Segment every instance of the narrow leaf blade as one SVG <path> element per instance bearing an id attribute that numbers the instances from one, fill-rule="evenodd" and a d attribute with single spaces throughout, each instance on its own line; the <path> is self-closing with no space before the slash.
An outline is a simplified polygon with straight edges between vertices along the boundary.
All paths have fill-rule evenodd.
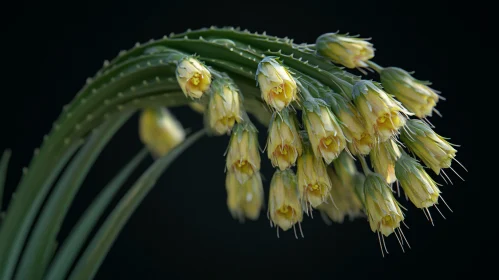
<path id="1" fill-rule="evenodd" d="M 203 135 L 206 131 L 202 130 L 190 136 L 182 143 L 165 156 L 154 162 L 142 175 L 120 201 L 99 230 L 79 260 L 69 279 L 73 280 L 88 279 L 92 279 L 95 275 L 119 233 L 135 210 L 154 185 L 156 181 L 168 166 L 187 148 Z"/>
<path id="2" fill-rule="evenodd" d="M 117 174 L 101 192 L 92 203 L 82 216 L 67 238 L 63 245 L 57 254 L 49 269 L 45 279 L 52 280 L 64 279 L 93 228 L 113 198 L 116 193 L 148 153 L 148 149 L 144 148 Z"/>
<path id="3" fill-rule="evenodd" d="M 36 223 L 32 233 L 29 238 L 26 248 L 22 255 L 16 277 L 16 279 L 29 279 L 36 280 L 42 277 L 52 255 L 47 252 L 51 250 L 51 244 L 55 241 L 60 228 L 71 203 L 89 171 L 95 162 L 101 152 L 117 131 L 130 117 L 132 113 L 127 113 L 115 117 L 102 124 L 92 134 L 87 142 L 68 166 L 55 186 L 45 206 L 42 208 L 40 217 Z"/>

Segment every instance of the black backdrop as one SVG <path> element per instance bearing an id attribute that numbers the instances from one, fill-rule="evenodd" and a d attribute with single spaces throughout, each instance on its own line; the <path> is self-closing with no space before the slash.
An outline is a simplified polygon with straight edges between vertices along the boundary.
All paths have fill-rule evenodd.
<path id="1" fill-rule="evenodd" d="M 423 213 L 402 200 L 403 205 L 409 208 L 406 219 L 411 229 L 405 232 L 413 248 L 403 255 L 394 237 L 388 239 L 389 255 L 382 259 L 376 236 L 363 219 L 327 227 L 317 214 L 314 220 L 308 219 L 303 223 L 305 239 L 295 240 L 292 232 L 284 234 L 278 240 L 263 212 L 259 221 L 242 224 L 232 219 L 227 209 L 224 182 L 224 153 L 229 137 L 205 138 L 193 146 L 167 171 L 124 228 L 97 275 L 97 279 L 181 279 L 192 276 L 215 278 L 256 276 L 265 278 L 296 275 L 300 277 L 349 278 L 381 277 L 394 278 L 410 276 L 421 278 L 443 275 L 451 277 L 476 269 L 481 249 L 481 239 L 477 239 L 477 214 L 472 210 L 484 206 L 476 204 L 480 188 L 473 176 L 472 159 L 472 118 L 468 104 L 470 93 L 462 88 L 462 64 L 454 58 L 470 50 L 468 45 L 460 43 L 465 22 L 448 1 L 430 3 L 397 1 L 379 3 L 351 1 L 300 2 L 295 4 L 290 1 L 261 3 L 232 1 L 224 4 L 213 2 L 121 1 L 46 3 L 17 3 L 2 11 L 2 67 L 4 71 L 2 97 L 0 149 L 11 148 L 13 153 L 7 188 L 6 204 L 23 168 L 28 163 L 34 148 L 38 147 L 65 103 L 69 102 L 85 81 L 99 69 L 105 59 L 111 59 L 122 49 L 174 32 L 181 32 L 189 28 L 231 25 L 279 36 L 289 36 L 297 42 L 313 42 L 320 34 L 338 30 L 371 38 L 377 50 L 375 61 L 384 66 L 397 66 L 416 72 L 416 78 L 431 80 L 447 99 L 437 106 L 444 116 L 431 118 L 438 132 L 460 146 L 457 158 L 469 168 L 469 174 L 457 168 L 467 181 L 463 182 L 453 175 L 454 186 L 442 186 L 443 195 L 455 213 L 443 208 L 447 221 L 434 212 L 435 227 L 426 220 Z M 60 233 L 61 240 L 97 192 L 141 146 L 137 136 L 137 118 L 133 118 L 116 136 L 102 155 L 80 191 Z M 201 128 L 201 116 L 186 108 L 173 109 L 185 126 L 194 130 Z M 273 171 L 263 155 L 263 174 L 269 180 Z M 487 20 L 484 13 L 478 20 L 484 24 Z M 479 31 L 475 44 L 482 44 Z M 265 138 L 262 132 L 261 145 Z"/>

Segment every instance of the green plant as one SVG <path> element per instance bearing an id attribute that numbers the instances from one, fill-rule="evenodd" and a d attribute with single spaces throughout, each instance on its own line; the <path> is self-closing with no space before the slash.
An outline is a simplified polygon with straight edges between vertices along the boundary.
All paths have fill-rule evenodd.
<path id="1" fill-rule="evenodd" d="M 277 170 L 271 182 L 268 201 L 269 216 L 273 225 L 285 231 L 300 225 L 304 213 L 310 216 L 315 208 L 326 218 L 341 223 L 345 217 L 367 216 L 371 228 L 380 238 L 394 233 L 401 244 L 407 243 L 400 228 L 404 215 L 389 186 L 398 181 L 410 200 L 429 214 L 429 207 L 436 206 L 441 199 L 439 188 L 419 163 L 405 152 L 405 147 L 437 174 L 450 167 L 457 151 L 444 139 L 435 133 L 425 119 L 432 115 L 441 96 L 429 87 L 429 83 L 417 80 L 404 70 L 392 67 L 384 68 L 369 60 L 375 56 L 372 45 L 363 39 L 332 33 L 321 35 L 315 44 L 296 44 L 291 40 L 229 28 L 208 28 L 165 37 L 120 53 L 113 61 L 109 62 L 80 90 L 71 103 L 66 106 L 27 169 L 1 222 L 0 237 L 0 279 L 63 279 L 69 275 L 70 279 L 89 279 L 94 276 L 117 235 L 131 214 L 152 187 L 159 176 L 180 153 L 205 133 L 212 135 L 231 134 L 227 156 L 227 202 L 229 210 L 238 219 L 258 219 L 265 198 L 260 174 L 260 155 L 256 129 L 248 115 L 253 116 L 269 128 L 267 155 Z M 58 247 L 56 236 L 75 195 L 99 154 L 114 134 L 136 110 L 142 110 L 140 136 L 147 149 L 139 152 L 105 188 L 83 215 L 68 238 Z M 148 151 L 158 158 L 142 175 L 120 201 L 94 236 L 89 236 L 91 230 L 116 192 Z M 165 107 L 189 105 L 204 113 L 206 128 L 186 138 L 181 126 Z M 363 72 L 371 68 L 380 74 L 381 83 L 363 80 L 336 64 Z M 10 152 L 6 150 L 0 164 L 0 195 L 4 184 Z M 363 173 L 357 170 L 354 159 L 359 158 Z M 368 154 L 375 172 L 371 171 L 365 158 Z M 84 242 L 90 238 L 90 244 L 83 249 Z M 84 253 L 77 259 L 81 249 Z"/>

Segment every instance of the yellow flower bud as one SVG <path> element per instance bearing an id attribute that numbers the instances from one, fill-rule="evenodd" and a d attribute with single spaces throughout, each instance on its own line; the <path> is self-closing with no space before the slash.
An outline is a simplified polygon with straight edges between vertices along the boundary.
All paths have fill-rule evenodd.
<path id="1" fill-rule="evenodd" d="M 407 72 L 402 69 L 394 67 L 389 67 L 381 70 L 380 75 L 381 81 L 383 86 L 387 92 L 395 96 L 407 109 L 415 114 L 419 118 L 424 118 L 428 116 L 432 116 L 432 112 L 434 108 L 439 100 L 439 95 L 433 90 L 429 86 L 431 83 L 415 79 Z"/>
<path id="2" fill-rule="evenodd" d="M 316 48 L 320 54 L 329 58 L 334 62 L 342 65 L 348 68 L 367 67 L 366 61 L 374 57 L 374 50 L 373 45 L 364 39 L 347 36 L 334 33 L 328 33 L 320 36 L 316 41 Z"/>
<path id="3" fill-rule="evenodd" d="M 147 108 L 142 111 L 139 122 L 139 135 L 141 140 L 148 148 L 155 157 L 160 157 L 166 154 L 185 139 L 185 132 L 182 126 L 168 110 L 164 108 Z"/>
<path id="4" fill-rule="evenodd" d="M 327 201 L 319 205 L 318 209 L 326 214 L 333 221 L 339 223 L 343 223 L 345 217 L 348 216 L 351 220 L 362 215 L 362 206 L 361 202 L 355 193 L 355 186 L 342 181 L 332 168 L 328 166 L 327 173 L 331 181 L 332 186 Z M 364 177 L 360 176 L 351 181 L 363 184 Z"/>
<path id="5" fill-rule="evenodd" d="M 376 143 L 371 151 L 370 155 L 371 163 L 374 168 L 374 170 L 384 178 L 385 178 L 386 182 L 390 184 L 396 181 L 397 179 L 395 175 L 395 165 L 396 161 L 400 158 L 401 152 L 397 144 L 393 140 L 389 139 L 388 141 Z"/>
<path id="6" fill-rule="evenodd" d="M 346 145 L 345 137 L 336 119 L 336 118 L 327 106 L 320 104 L 316 104 L 309 108 L 304 108 L 303 113 L 303 120 L 314 154 L 318 157 L 322 157 L 327 164 L 331 163 L 344 149 Z"/>
<path id="7" fill-rule="evenodd" d="M 257 172 L 252 176 L 245 183 L 241 184 L 233 172 L 228 172 L 226 179 L 227 203 L 229 209 L 233 217 L 243 221 L 245 216 L 246 217 L 252 220 L 257 220 L 260 214 L 264 200 L 264 194 L 261 177 L 259 172 Z"/>
<path id="8" fill-rule="evenodd" d="M 437 204 L 440 193 L 435 181 L 432 179 L 418 162 L 418 161 L 405 154 L 397 161 L 395 169 L 396 175 L 406 195 L 417 208 L 427 208 Z"/>
<path id="9" fill-rule="evenodd" d="M 302 153 L 302 145 L 300 137 L 298 133 L 296 116 L 294 114 L 290 114 L 287 110 L 284 110 L 278 114 L 274 113 L 273 117 L 270 124 L 267 142 L 267 153 L 268 157 L 271 161 L 273 166 L 283 170 L 295 165 L 297 159 Z"/>
<path id="10" fill-rule="evenodd" d="M 297 223 L 301 222 L 303 218 L 303 214 L 299 198 L 299 194 L 296 182 L 296 176 L 290 168 L 283 171 L 276 170 L 273 176 L 270 184 L 269 199 L 269 215 L 272 223 L 278 226 L 285 231 L 291 228 Z"/>
<path id="11" fill-rule="evenodd" d="M 378 174 L 372 172 L 366 176 L 363 189 L 364 193 L 364 205 L 371 229 L 374 232 L 380 232 L 385 236 L 389 236 L 395 229 L 399 227 L 401 222 L 404 220 L 404 216 L 390 188 L 387 184 L 383 177 Z"/>
<path id="12" fill-rule="evenodd" d="M 253 175 L 260 170 L 260 160 L 259 147 L 256 128 L 252 125 L 248 123 L 243 123 L 235 126 L 232 132 L 227 153 L 226 167 L 229 172 L 233 172 L 238 180 L 241 184 L 245 183 Z"/>
<path id="13" fill-rule="evenodd" d="M 192 102 L 188 104 L 191 109 L 199 113 L 204 113 L 206 109 L 205 105 L 204 105 L 200 103 L 194 102 Z"/>
<path id="14" fill-rule="evenodd" d="M 316 157 L 307 145 L 302 155 L 298 158 L 297 167 L 298 188 L 300 193 L 300 197 L 304 204 L 304 208 L 307 210 L 309 205 L 315 208 L 325 201 L 331 188 L 331 181 L 327 175 L 326 166 L 321 157 Z"/>
<path id="15" fill-rule="evenodd" d="M 337 116 L 341 123 L 343 132 L 347 141 L 347 146 L 350 152 L 355 155 L 366 155 L 370 152 L 374 139 L 374 135 L 370 135 L 368 130 L 366 128 L 364 121 L 362 117 L 355 107 L 342 96 L 335 93 L 331 93 L 331 106 L 333 113 Z"/>
<path id="16" fill-rule="evenodd" d="M 438 175 L 440 172 L 441 168 L 450 168 L 452 161 L 456 156 L 457 150 L 452 147 L 450 143 L 446 141 L 443 137 L 435 133 L 427 124 L 420 120 L 408 120 L 407 123 L 406 128 L 401 131 L 401 139 L 406 146 L 424 162 L 426 166 L 430 168 Z"/>
<path id="17" fill-rule="evenodd" d="M 353 97 L 355 105 L 364 119 L 365 123 L 370 135 L 377 135 L 377 140 L 382 142 L 397 134 L 399 129 L 406 123 L 406 117 L 402 114 L 412 115 L 397 101 L 370 81 L 358 81 L 353 88 Z"/>
<path id="18" fill-rule="evenodd" d="M 196 59 L 192 57 L 186 57 L 181 60 L 178 64 L 176 70 L 176 77 L 180 87 L 185 95 L 192 98 L 199 98 L 209 89 L 211 82 L 211 74 L 209 70 L 200 62 Z"/>
<path id="19" fill-rule="evenodd" d="M 223 79 L 216 79 L 213 83 L 208 106 L 208 112 L 207 117 L 210 128 L 217 134 L 222 134 L 230 132 L 235 123 L 242 121 L 240 105 L 240 94 L 236 88 L 229 82 Z"/>
<path id="20" fill-rule="evenodd" d="M 278 62 L 275 57 L 268 56 L 260 61 L 256 74 L 256 78 L 260 88 L 262 99 L 270 106 L 279 111 L 286 107 L 297 98 L 297 85 L 294 79 L 285 67 Z"/>

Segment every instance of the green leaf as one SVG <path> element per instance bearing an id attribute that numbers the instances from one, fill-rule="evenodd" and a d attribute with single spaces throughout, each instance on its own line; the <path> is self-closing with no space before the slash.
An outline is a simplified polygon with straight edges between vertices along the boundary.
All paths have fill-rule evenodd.
<path id="1" fill-rule="evenodd" d="M 39 182 L 40 186 L 41 194 L 29 202 L 35 204 L 41 204 L 43 199 L 51 186 L 59 174 L 61 170 L 66 164 L 71 157 L 81 145 L 82 141 L 77 141 L 72 144 L 59 159 L 54 167 L 50 170 L 48 172 L 46 180 Z M 12 206 L 9 206 L 5 222 L 0 230 L 3 232 L 12 232 L 11 228 L 7 222 L 9 217 L 14 222 L 19 224 L 23 223 L 22 230 L 27 233 L 28 227 L 28 222 L 34 219 L 37 213 L 34 208 L 28 210 L 25 204 L 22 203 L 26 201 L 20 199 L 20 196 L 16 196 L 11 203 L 17 202 L 23 206 L 26 214 L 23 220 L 14 220 L 15 216 L 10 215 Z M 0 267 L 0 279 L 11 279 L 11 275 L 13 272 L 18 259 L 17 260 L 18 253 L 14 255 L 7 255 L 6 260 L 3 267 Z M 20 253 L 23 244 L 23 240 L 17 239 L 12 243 L 7 243 L 10 247 Z M 0 252 L 5 253 L 8 251 L 2 246 Z"/>
<path id="2" fill-rule="evenodd" d="M 133 103 L 144 98 L 129 99 L 125 90 L 127 85 L 131 95 L 142 95 L 147 92 L 149 96 L 143 102 L 160 102 L 180 104 L 184 104 L 188 102 L 187 98 L 174 94 L 176 97 L 172 100 L 161 94 L 161 100 L 155 100 L 153 94 L 159 95 L 166 90 L 178 88 L 175 79 L 169 79 L 163 75 L 169 73 L 170 76 L 173 72 L 164 68 L 152 66 L 144 68 L 148 65 L 141 67 L 141 72 L 132 77 L 128 76 L 117 78 L 114 83 L 122 79 L 128 80 L 120 84 L 119 88 L 115 86 L 100 89 L 85 102 L 80 104 L 74 113 L 62 116 L 54 125 L 53 131 L 47 136 L 38 154 L 32 160 L 29 166 L 29 172 L 22 179 L 16 190 L 16 199 L 11 202 L 0 233 L 0 279 L 11 279 L 15 265 L 17 262 L 26 238 L 37 214 L 55 178 L 48 177 L 58 175 L 53 171 L 60 171 L 67 161 L 62 161 L 62 157 L 76 144 L 81 144 L 79 139 L 86 136 L 88 132 L 100 124 L 114 113 L 122 111 L 121 104 L 130 104 L 129 108 L 139 106 L 141 102 Z M 105 99 L 101 102 L 89 102 L 92 98 Z M 150 78 L 154 79 L 156 83 L 143 83 Z M 123 96 L 118 92 L 112 92 L 123 89 Z M 59 169 L 58 164 L 63 164 Z M 134 82 L 130 85 L 130 79 Z M 111 99 L 108 105 L 107 99 Z"/>
<path id="3" fill-rule="evenodd" d="M 11 155 L 11 150 L 5 150 L 0 160 L 0 213 L 1 213 L 3 197 L 3 194 L 5 183 L 7 172 L 8 165 Z M 1 223 L 1 218 L 0 221 Z"/>
<path id="4" fill-rule="evenodd" d="M 116 132 L 130 117 L 132 113 L 127 113 L 116 117 L 103 124 L 93 132 L 89 140 L 79 152 L 67 168 L 53 190 L 45 205 L 29 239 L 25 250 L 21 258 L 16 277 L 16 279 L 40 279 L 43 275 L 44 271 L 50 260 L 51 255 L 47 255 L 51 248 L 51 244 L 55 241 L 65 216 L 76 194 L 93 164 L 94 164 L 98 156 Z"/>
<path id="5" fill-rule="evenodd" d="M 187 148 L 202 136 L 206 130 L 202 130 L 190 136 L 181 144 L 175 148 L 165 156 L 154 162 L 142 175 L 125 195 L 107 218 L 79 260 L 69 279 L 73 280 L 86 279 L 92 279 L 95 275 L 119 233 L 126 223 L 132 214 L 152 188 L 156 181 L 168 166 Z"/>
<path id="6" fill-rule="evenodd" d="M 143 148 L 106 186 L 92 203 L 80 219 L 69 235 L 50 266 L 44 279 L 53 280 L 64 279 L 92 230 L 116 193 L 127 179 L 149 152 L 146 148 Z"/>

